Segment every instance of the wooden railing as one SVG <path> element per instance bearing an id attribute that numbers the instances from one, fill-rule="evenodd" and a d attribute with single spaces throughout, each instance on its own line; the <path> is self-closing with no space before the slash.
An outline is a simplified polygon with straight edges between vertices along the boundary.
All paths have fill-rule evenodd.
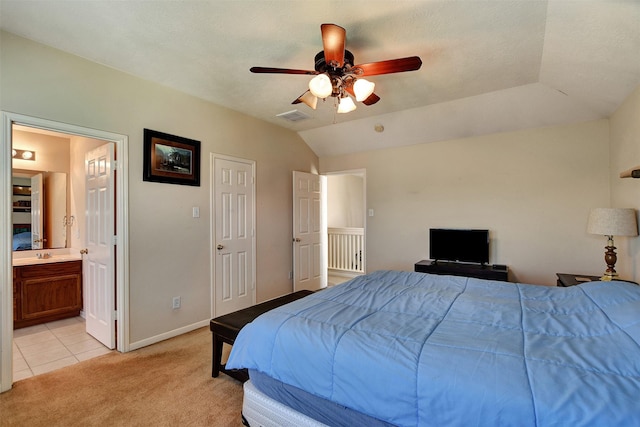
<path id="1" fill-rule="evenodd" d="M 364 273 L 363 259 L 364 247 L 364 228 L 328 228 L 328 268 L 334 270 L 338 270 L 347 272 Z"/>

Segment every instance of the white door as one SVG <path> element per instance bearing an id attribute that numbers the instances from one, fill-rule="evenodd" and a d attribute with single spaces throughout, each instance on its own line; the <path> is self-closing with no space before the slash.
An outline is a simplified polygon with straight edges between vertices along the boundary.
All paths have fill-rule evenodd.
<path id="1" fill-rule="evenodd" d="M 212 155 L 213 191 L 213 220 L 214 237 L 213 244 L 214 270 L 213 298 L 214 316 L 219 316 L 248 307 L 255 304 L 255 176 L 255 162 L 216 155 Z"/>
<path id="2" fill-rule="evenodd" d="M 42 196 L 43 190 L 43 174 L 37 174 L 31 177 L 31 227 L 32 249 L 43 249 L 43 219 L 42 212 L 43 206 L 42 204 L 43 200 Z"/>
<path id="3" fill-rule="evenodd" d="M 113 144 L 108 143 L 86 153 L 85 158 L 86 200 L 86 253 L 83 258 L 84 308 L 86 319 L 86 331 L 110 349 L 115 348 L 115 304 L 114 257 L 115 249 L 114 242 L 115 230 L 113 185 L 114 181 L 113 167 L 114 149 Z"/>
<path id="4" fill-rule="evenodd" d="M 303 172 L 293 171 L 293 262 L 294 292 L 305 289 L 314 291 L 326 287 L 327 283 L 327 251 L 326 236 L 327 236 L 325 190 L 326 177 Z"/>

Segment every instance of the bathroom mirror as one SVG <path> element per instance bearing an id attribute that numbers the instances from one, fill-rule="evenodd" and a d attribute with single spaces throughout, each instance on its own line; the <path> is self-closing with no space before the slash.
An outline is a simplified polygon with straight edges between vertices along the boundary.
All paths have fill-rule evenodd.
<path id="1" fill-rule="evenodd" d="M 12 219 L 13 229 L 13 251 L 63 248 L 67 247 L 67 233 L 72 220 L 68 215 L 67 208 L 68 192 L 67 187 L 67 173 L 13 169 L 12 179 L 13 187 L 12 201 L 13 207 Z"/>

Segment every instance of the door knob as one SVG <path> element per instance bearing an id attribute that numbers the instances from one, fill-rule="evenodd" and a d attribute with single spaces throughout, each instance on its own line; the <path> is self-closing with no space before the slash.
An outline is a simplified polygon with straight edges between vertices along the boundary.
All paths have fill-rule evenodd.
<path id="1" fill-rule="evenodd" d="M 216 248 L 217 250 L 221 250 L 225 247 L 223 245 L 219 244 L 218 244 Z"/>
<path id="2" fill-rule="evenodd" d="M 88 254 L 88 249 L 85 248 L 85 249 L 80 250 L 80 253 L 81 255 Z"/>

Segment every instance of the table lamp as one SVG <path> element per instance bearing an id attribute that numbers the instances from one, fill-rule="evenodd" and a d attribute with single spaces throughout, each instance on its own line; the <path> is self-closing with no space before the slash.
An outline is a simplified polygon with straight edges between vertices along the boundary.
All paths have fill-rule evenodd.
<path id="1" fill-rule="evenodd" d="M 590 213 L 587 228 L 588 233 L 608 236 L 608 241 L 605 253 L 605 262 L 608 268 L 600 279 L 604 281 L 609 281 L 616 278 L 615 264 L 617 260 L 613 238 L 613 236 L 638 236 L 638 230 L 635 210 L 630 208 L 593 208 Z"/>

